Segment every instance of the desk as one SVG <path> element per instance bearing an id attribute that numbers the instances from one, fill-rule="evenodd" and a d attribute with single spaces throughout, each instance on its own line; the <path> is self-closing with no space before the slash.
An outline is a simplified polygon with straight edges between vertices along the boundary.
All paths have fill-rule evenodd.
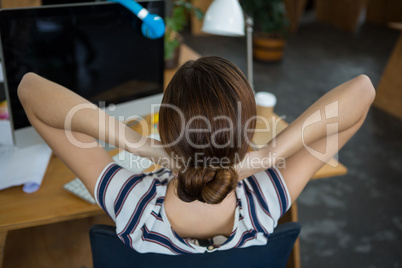
<path id="1" fill-rule="evenodd" d="M 37 192 L 30 194 L 25 194 L 19 186 L 0 191 L 0 268 L 4 257 L 4 267 L 92 267 L 91 254 L 88 233 L 90 226 L 96 223 L 114 224 L 97 205 L 92 205 L 80 200 L 63 189 L 63 185 L 76 177 L 57 157 L 52 156 L 41 187 Z M 319 171 L 316 176 L 321 177 L 341 175 L 346 173 L 346 168 L 339 164 L 336 168 L 326 167 Z M 181 63 L 200 56 L 184 45 L 182 51 Z M 286 216 L 286 219 L 297 220 L 297 207 L 293 206 Z M 297 263 L 299 256 L 298 247 L 296 246 L 293 255 Z M 174 73 L 174 70 L 168 70 L 166 76 L 166 83 Z M 278 125 L 278 130 L 282 129 L 287 126 L 283 120 Z"/>

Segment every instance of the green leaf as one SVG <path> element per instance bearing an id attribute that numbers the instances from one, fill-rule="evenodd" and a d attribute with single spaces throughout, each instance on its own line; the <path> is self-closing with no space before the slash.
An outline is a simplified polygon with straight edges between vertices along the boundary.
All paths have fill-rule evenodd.
<path id="1" fill-rule="evenodd" d="M 164 54 L 165 59 L 169 59 L 173 57 L 174 53 L 174 50 L 180 45 L 179 41 L 172 39 L 174 40 L 166 40 L 165 38 L 164 49 Z"/>
<path id="2" fill-rule="evenodd" d="M 241 0 L 240 2 L 242 6 L 246 13 L 254 19 L 254 27 L 255 31 L 264 31 L 262 32 L 281 34 L 286 33 L 289 23 L 286 16 L 286 9 L 283 0 Z"/>
<path id="3" fill-rule="evenodd" d="M 196 16 L 198 20 L 202 20 L 204 16 L 204 14 L 202 10 L 198 8 L 196 8 L 195 10 L 194 8 L 194 13 Z"/>
<path id="4" fill-rule="evenodd" d="M 165 43 L 164 51 L 165 49 L 165 59 L 169 59 L 169 58 L 173 57 L 174 51 L 179 45 L 179 41 L 173 38 L 177 32 L 181 31 L 187 23 L 187 16 L 189 12 L 194 12 L 195 16 L 200 20 L 202 19 L 204 15 L 203 11 L 196 7 L 192 4 L 192 0 L 174 0 L 173 3 L 173 8 L 172 15 L 165 18 L 166 26 L 165 39 L 164 43 Z"/>

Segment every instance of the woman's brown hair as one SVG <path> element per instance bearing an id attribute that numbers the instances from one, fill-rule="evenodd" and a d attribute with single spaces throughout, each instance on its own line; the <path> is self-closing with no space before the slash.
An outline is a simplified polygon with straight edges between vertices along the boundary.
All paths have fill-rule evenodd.
<path id="1" fill-rule="evenodd" d="M 159 128 L 161 140 L 166 152 L 175 158 L 179 157 L 183 162 L 178 174 L 177 194 L 180 199 L 186 202 L 191 202 L 197 200 L 211 204 L 218 204 L 235 188 L 238 181 L 238 175 L 234 167 L 246 155 L 255 125 L 255 120 L 248 120 L 256 116 L 256 106 L 253 91 L 240 69 L 229 61 L 219 57 L 203 57 L 195 61 L 190 61 L 186 63 L 178 70 L 165 90 L 159 114 Z"/>

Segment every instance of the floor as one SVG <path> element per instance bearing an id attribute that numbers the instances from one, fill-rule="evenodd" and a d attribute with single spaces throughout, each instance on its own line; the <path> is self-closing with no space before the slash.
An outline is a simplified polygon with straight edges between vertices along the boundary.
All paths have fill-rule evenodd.
<path id="1" fill-rule="evenodd" d="M 369 112 L 366 122 L 361 129 L 339 153 L 339 160 L 349 168 L 347 176 L 311 181 L 298 199 L 299 211 L 299 220 L 302 225 L 301 237 L 301 255 L 302 267 L 355 267 L 402 267 L 402 122 L 374 108 Z M 362 73 L 367 74 L 376 86 L 400 32 L 374 25 L 363 24 L 356 33 L 352 34 L 315 21 L 314 14 L 307 12 L 304 17 L 297 33 L 289 36 L 284 58 L 282 62 L 275 64 L 254 62 L 255 91 L 270 91 L 277 95 L 278 101 L 275 111 L 281 115 L 285 115 L 287 121 L 291 122 L 320 96 L 332 88 Z M 195 37 L 185 32 L 185 42 L 202 55 L 217 55 L 227 58 L 235 63 L 245 72 L 246 68 L 246 51 L 245 38 L 235 38 L 212 36 L 199 36 Z"/>

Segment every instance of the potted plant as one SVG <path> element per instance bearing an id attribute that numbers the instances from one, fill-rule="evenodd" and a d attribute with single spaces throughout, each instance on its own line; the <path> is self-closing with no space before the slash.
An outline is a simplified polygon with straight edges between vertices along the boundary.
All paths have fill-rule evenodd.
<path id="1" fill-rule="evenodd" d="M 192 0 L 175 0 L 173 3 L 172 15 L 165 18 L 166 24 L 166 30 L 164 40 L 165 67 L 169 69 L 176 68 L 178 64 L 179 55 L 180 51 L 180 45 L 182 41 L 182 37 L 179 33 L 187 24 L 187 16 L 189 12 L 193 12 L 200 21 L 203 17 L 203 12 L 192 4 Z"/>
<path id="2" fill-rule="evenodd" d="M 285 44 L 285 38 L 287 34 L 289 22 L 286 16 L 286 9 L 283 0 L 241 0 L 241 4 L 246 14 L 251 17 L 254 21 L 253 48 L 253 55 L 255 59 L 271 62 L 281 60 L 283 56 L 283 52 Z"/>

